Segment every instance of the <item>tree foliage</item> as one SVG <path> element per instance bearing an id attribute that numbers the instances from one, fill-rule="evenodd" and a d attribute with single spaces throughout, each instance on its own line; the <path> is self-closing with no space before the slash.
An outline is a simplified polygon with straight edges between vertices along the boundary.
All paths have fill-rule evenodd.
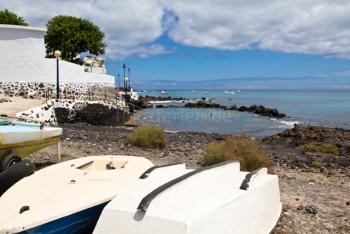
<path id="1" fill-rule="evenodd" d="M 106 46 L 104 42 L 104 34 L 98 26 L 89 21 L 85 19 L 69 16 L 59 15 L 49 20 L 47 26 L 47 32 L 45 36 L 46 52 L 48 57 L 53 57 L 53 52 L 56 50 L 60 50 L 62 54 L 62 59 L 72 62 L 77 63 L 81 63 L 79 56 L 82 52 L 87 52 L 95 55 L 104 54 Z"/>
<path id="2" fill-rule="evenodd" d="M 29 25 L 25 22 L 24 18 L 18 16 L 14 13 L 6 9 L 1 11 L 0 12 L 0 24 L 20 25 L 24 26 L 28 26 Z"/>

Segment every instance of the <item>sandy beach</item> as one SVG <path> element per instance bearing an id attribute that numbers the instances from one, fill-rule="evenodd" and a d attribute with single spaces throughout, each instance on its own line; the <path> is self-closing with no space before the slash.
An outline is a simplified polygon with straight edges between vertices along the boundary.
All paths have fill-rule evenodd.
<path id="1" fill-rule="evenodd" d="M 27 99 L 20 97 L 12 97 L 11 99 L 2 97 L 0 95 L 0 99 L 8 100 L 9 101 L 0 102 L 0 114 L 6 114 L 4 115 L 14 116 L 19 112 L 24 111 L 41 105 L 46 101 L 43 99 Z"/>

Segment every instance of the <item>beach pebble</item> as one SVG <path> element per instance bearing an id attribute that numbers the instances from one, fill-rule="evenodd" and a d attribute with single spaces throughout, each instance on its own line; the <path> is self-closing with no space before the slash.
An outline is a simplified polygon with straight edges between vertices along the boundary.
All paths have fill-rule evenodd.
<path id="1" fill-rule="evenodd" d="M 318 212 L 318 208 L 314 205 L 309 205 L 305 206 L 305 211 L 306 213 L 316 215 Z"/>

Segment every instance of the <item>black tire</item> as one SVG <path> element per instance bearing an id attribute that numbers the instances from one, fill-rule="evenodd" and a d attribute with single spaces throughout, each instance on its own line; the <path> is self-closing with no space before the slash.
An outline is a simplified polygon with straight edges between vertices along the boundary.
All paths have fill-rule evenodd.
<path id="1" fill-rule="evenodd" d="M 15 155 L 8 155 L 2 160 L 1 165 L 1 171 L 3 171 L 10 167 L 11 166 L 21 161 L 21 158 Z"/>
<path id="2" fill-rule="evenodd" d="M 3 172 L 0 173 L 0 196 L 12 186 L 23 178 L 27 176 L 29 176 L 33 174 L 35 170 L 35 165 L 31 162 L 27 160 L 20 161 L 22 162 L 17 163 L 9 168 Z"/>

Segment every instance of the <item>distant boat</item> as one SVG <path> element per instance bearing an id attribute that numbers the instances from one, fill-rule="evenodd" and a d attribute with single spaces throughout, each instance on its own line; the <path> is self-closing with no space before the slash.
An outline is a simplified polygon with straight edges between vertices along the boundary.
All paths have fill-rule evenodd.
<path id="1" fill-rule="evenodd" d="M 232 94 L 232 95 L 237 93 L 234 92 L 236 91 L 224 91 L 225 94 Z"/>
<path id="2" fill-rule="evenodd" d="M 159 93 L 163 94 L 167 94 L 167 91 L 163 90 Z"/>

